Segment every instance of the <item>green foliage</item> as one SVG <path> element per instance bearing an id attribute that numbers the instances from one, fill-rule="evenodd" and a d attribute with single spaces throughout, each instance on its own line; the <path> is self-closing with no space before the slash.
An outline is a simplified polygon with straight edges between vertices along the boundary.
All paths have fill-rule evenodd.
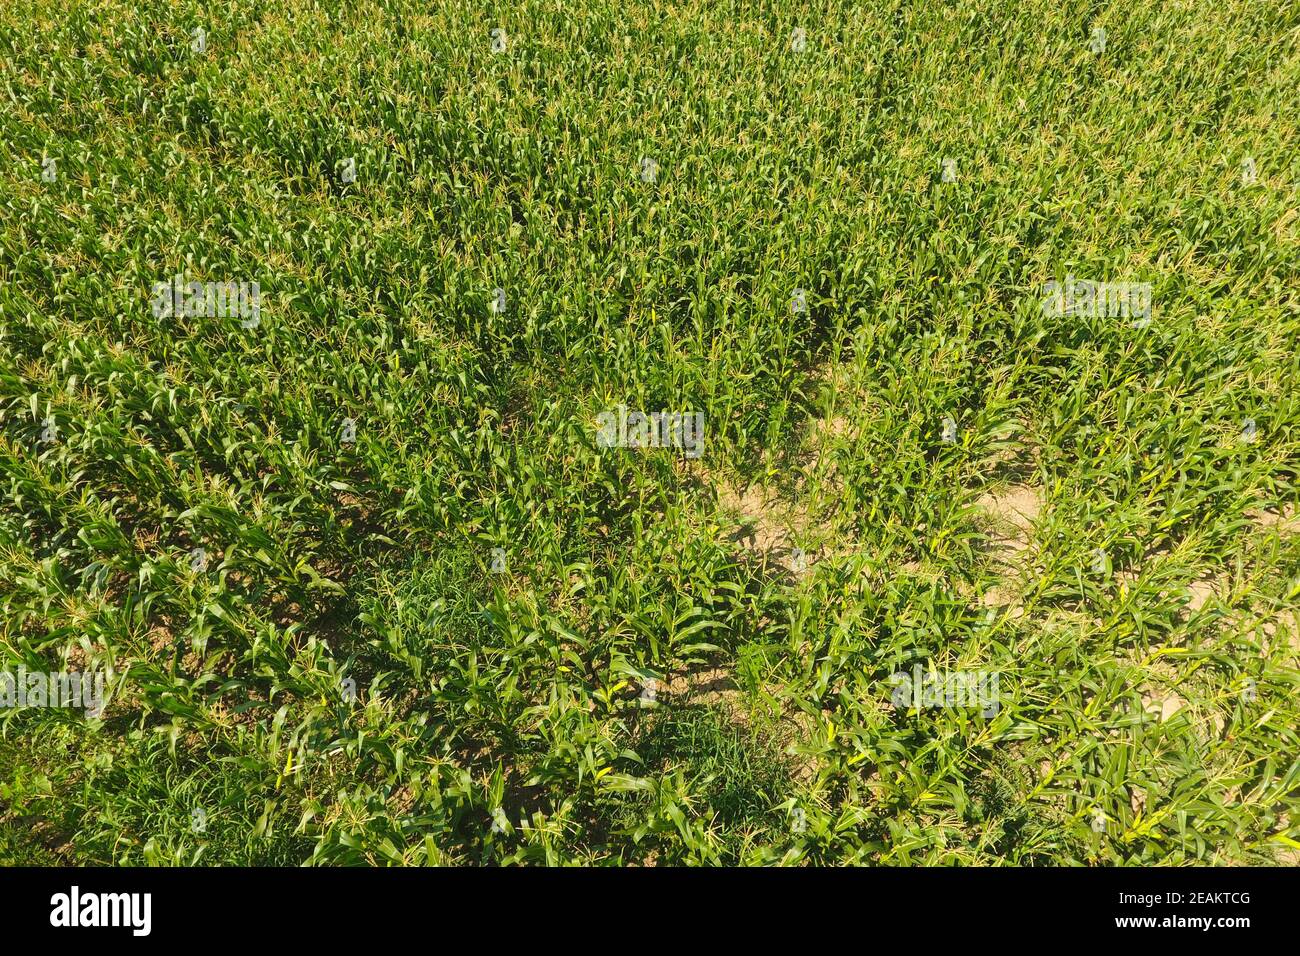
<path id="1" fill-rule="evenodd" d="M 0 670 L 111 670 L 111 699 L 101 720 L 65 708 L 0 712 L 0 862 L 114 864 L 1163 864 L 1291 861 L 1300 845 L 1300 536 L 1288 518 L 1300 502 L 1300 258 L 1297 254 L 1298 15 L 1295 5 L 1205 0 L 1077 11 L 1046 0 L 642 4 L 243 0 L 211 8 L 173 0 L 14 2 L 0 8 Z M 598 446 L 595 416 L 617 405 L 705 413 L 705 455 Z M 889 679 L 914 666 L 1000 674 L 999 710 L 893 708 Z M 1067 277 L 1153 284 L 1152 323 L 1044 312 L 1042 283 Z M 259 282 L 262 321 L 151 313 L 151 287 L 181 272 L 196 282 Z M 812 558 L 801 574 L 736 538 L 778 512 L 737 515 L 727 489 L 768 488 L 794 516 L 785 536 Z M 1042 506 L 1009 549 L 986 494 L 1030 492 Z M 1109 31 L 1104 54 L 1087 48 L 1093 26 Z"/>

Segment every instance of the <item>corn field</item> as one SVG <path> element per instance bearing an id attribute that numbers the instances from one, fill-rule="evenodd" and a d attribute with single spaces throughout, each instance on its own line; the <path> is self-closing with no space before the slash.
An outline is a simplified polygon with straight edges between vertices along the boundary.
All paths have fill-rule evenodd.
<path id="1" fill-rule="evenodd" d="M 10 0 L 0 15 L 0 863 L 70 865 L 1263 865 L 1300 861 L 1300 6 L 1286 0 L 751 2 L 244 0 L 209 6 L 182 0 Z"/>

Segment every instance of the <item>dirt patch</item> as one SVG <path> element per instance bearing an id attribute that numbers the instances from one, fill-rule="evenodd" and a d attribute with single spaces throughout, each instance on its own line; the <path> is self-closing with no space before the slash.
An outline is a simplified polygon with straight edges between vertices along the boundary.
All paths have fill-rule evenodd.
<path id="1" fill-rule="evenodd" d="M 796 543 L 804 539 L 812 520 L 802 508 L 780 497 L 773 489 L 753 483 L 741 492 L 724 483 L 717 485 L 719 503 L 723 509 L 736 515 L 740 522 L 733 540 L 765 564 L 776 564 L 798 578 L 807 572 L 815 556 Z"/>
<path id="2" fill-rule="evenodd" d="M 1216 597 L 1218 592 L 1217 587 L 1218 582 L 1214 579 L 1202 579 L 1191 583 L 1187 589 L 1189 598 L 1186 610 L 1189 614 L 1198 612 L 1212 599 Z"/>
<path id="3" fill-rule="evenodd" d="M 1030 547 L 1033 526 L 1041 515 L 1044 505 L 1040 490 L 1022 485 L 1012 485 L 999 491 L 986 493 L 976 502 L 977 506 L 988 515 L 993 526 L 994 536 L 993 540 L 996 550 L 1013 555 L 1026 550 Z"/>
<path id="4" fill-rule="evenodd" d="M 813 426 L 813 434 L 819 446 L 826 441 L 832 439 L 852 434 L 852 424 L 849 418 L 837 415 L 826 419 L 817 419 Z"/>
<path id="5" fill-rule="evenodd" d="M 737 540 L 747 549 L 764 554 L 791 548 L 790 529 L 784 515 L 786 509 L 774 492 L 762 486 L 755 484 L 739 492 L 725 484 L 718 487 L 719 503 L 723 508 L 740 516 L 741 526 Z"/>
<path id="6" fill-rule="evenodd" d="M 980 598 L 980 603 L 985 607 L 995 609 L 1004 609 L 1011 620 L 1019 620 L 1025 614 L 1019 589 L 1011 583 L 1005 582 L 996 585 L 987 590 Z"/>
<path id="7" fill-rule="evenodd" d="M 668 704 L 703 706 L 723 715 L 734 725 L 761 736 L 776 746 L 787 759 L 787 769 L 794 781 L 806 784 L 816 777 L 817 759 L 805 751 L 806 744 L 817 734 L 817 724 L 809 715 L 791 704 L 780 685 L 764 685 L 763 692 L 777 702 L 777 711 L 764 713 L 752 711 L 749 696 L 736 684 L 729 667 L 714 665 L 674 676 L 666 685 L 659 685 L 659 699 Z"/>
<path id="8" fill-rule="evenodd" d="M 1022 485 L 1011 485 L 997 491 L 989 491 L 979 498 L 976 505 L 987 517 L 991 526 L 990 553 L 994 560 L 1006 573 L 1006 577 L 987 591 L 980 599 L 985 607 L 1009 608 L 1015 617 L 1024 613 L 1020 605 L 1019 587 L 1014 579 L 1019 574 L 1022 555 L 1031 549 L 1033 528 L 1044 508 L 1041 492 L 1037 489 Z"/>
<path id="9" fill-rule="evenodd" d="M 1188 702 L 1175 690 L 1180 680 L 1180 669 L 1166 656 L 1157 653 L 1158 648 L 1153 648 L 1151 653 L 1144 658 L 1135 648 L 1123 657 L 1126 662 L 1142 679 L 1137 683 L 1135 688 L 1139 696 L 1142 712 L 1147 719 L 1162 723 L 1168 721 L 1188 706 Z"/>
<path id="10" fill-rule="evenodd" d="M 1300 510 L 1294 505 L 1287 504 L 1277 509 L 1257 509 L 1247 512 L 1247 517 L 1251 518 L 1259 528 L 1284 534 L 1300 533 Z"/>
<path id="11" fill-rule="evenodd" d="M 1271 648 L 1279 636 L 1288 643 L 1293 654 L 1300 657 L 1300 608 L 1287 608 L 1265 617 L 1258 625 L 1265 638 L 1265 651 Z"/>
<path id="12" fill-rule="evenodd" d="M 721 667 L 710 667 L 704 669 L 676 676 L 663 689 L 669 697 L 680 698 L 683 703 L 722 707 L 732 718 L 748 723 L 748 712 L 744 705 L 744 696 L 726 669 Z"/>
<path id="13" fill-rule="evenodd" d="M 1142 703 L 1144 711 L 1156 718 L 1162 723 L 1169 720 L 1186 706 L 1186 701 L 1180 696 L 1172 691 L 1148 688 L 1142 691 Z"/>
<path id="14" fill-rule="evenodd" d="M 172 628 L 168 626 L 156 625 L 145 636 L 153 657 L 161 656 L 165 650 L 174 646 L 176 638 Z"/>

